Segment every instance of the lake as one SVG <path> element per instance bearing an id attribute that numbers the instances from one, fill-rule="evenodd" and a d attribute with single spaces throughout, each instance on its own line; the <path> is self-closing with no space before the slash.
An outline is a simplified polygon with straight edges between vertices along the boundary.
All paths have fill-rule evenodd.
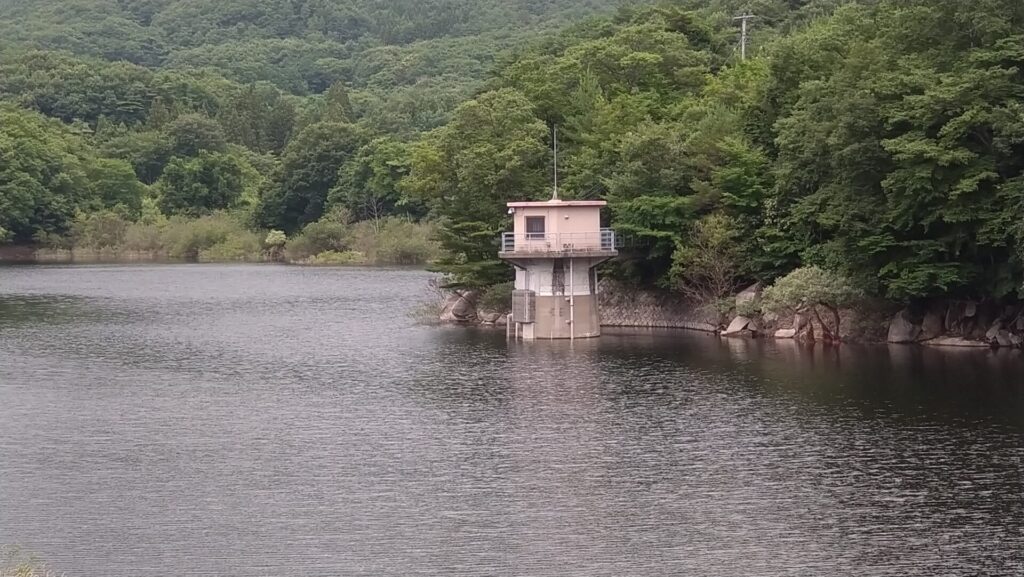
<path id="1" fill-rule="evenodd" d="M 1024 575 L 1024 364 L 1020 351 L 934 350 L 909 347 L 804 347 L 791 342 L 731 340 L 685 331 L 621 331 L 588 341 L 507 343 L 503 331 L 419 326 L 409 313 L 424 298 L 429 274 L 411 270 L 307 268 L 266 265 L 165 265 L 157 266 L 25 266 L 0 268 L 0 544 L 20 544 L 69 576 L 554 576 Z"/>

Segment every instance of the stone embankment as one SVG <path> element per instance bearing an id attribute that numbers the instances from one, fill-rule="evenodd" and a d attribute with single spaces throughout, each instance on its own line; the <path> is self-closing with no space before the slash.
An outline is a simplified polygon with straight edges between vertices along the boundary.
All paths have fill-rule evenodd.
<path id="1" fill-rule="evenodd" d="M 603 326 L 616 327 L 660 328 L 680 328 L 708 332 L 716 332 L 720 330 L 720 321 L 717 314 L 710 314 L 691 304 L 677 294 L 667 291 L 643 290 L 606 280 L 601 280 L 599 286 L 599 309 Z"/>
<path id="2" fill-rule="evenodd" d="M 892 304 L 880 301 L 867 304 L 857 309 L 842 309 L 840 337 L 844 342 L 891 343 L 936 346 L 983 348 L 998 347 L 1021 348 L 1024 344 L 1024 303 L 1004 306 L 968 301 L 936 300 L 926 305 L 905 308 L 896 312 Z M 599 305 L 603 327 L 678 328 L 719 334 L 726 337 L 793 339 L 803 341 L 820 340 L 830 333 L 813 311 L 801 311 L 785 317 L 770 314 L 724 315 L 691 304 L 677 294 L 667 291 L 639 289 L 603 279 L 599 288 Z M 481 310 L 477 305 L 479 294 L 473 290 L 450 293 L 444 305 L 440 320 L 446 323 L 505 327 L 508 315 L 503 311 Z M 760 285 L 754 285 L 736 295 L 737 307 L 743 310 L 745 305 L 760 298 Z"/>
<path id="3" fill-rule="evenodd" d="M 599 286 L 599 308 L 603 326 L 614 327 L 659 328 L 679 328 L 709 332 L 717 332 L 720 328 L 717 320 L 700 313 L 692 306 L 670 292 L 637 289 L 602 279 Z M 507 312 L 487 310 L 478 306 L 479 296 L 478 291 L 452 291 L 447 297 L 440 314 L 440 322 L 463 325 L 506 326 L 508 317 Z"/>

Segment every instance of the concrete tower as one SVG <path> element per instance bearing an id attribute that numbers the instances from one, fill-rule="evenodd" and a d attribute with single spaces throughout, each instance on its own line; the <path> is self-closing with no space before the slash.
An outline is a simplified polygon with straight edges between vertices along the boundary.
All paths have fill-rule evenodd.
<path id="1" fill-rule="evenodd" d="M 600 321 L 598 307 L 596 265 L 616 256 L 614 231 L 600 228 L 600 209 L 607 204 L 603 201 L 561 201 L 556 198 L 545 202 L 515 202 L 507 204 L 514 217 L 514 230 L 503 234 L 499 256 L 517 268 L 510 328 L 522 339 L 570 339 L 600 336 Z"/>

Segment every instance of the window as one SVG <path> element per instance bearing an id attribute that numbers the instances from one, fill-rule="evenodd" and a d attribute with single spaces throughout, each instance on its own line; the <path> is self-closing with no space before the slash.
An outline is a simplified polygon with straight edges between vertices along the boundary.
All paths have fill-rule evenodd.
<path id="1" fill-rule="evenodd" d="M 541 216 L 525 216 L 526 234 L 526 240 L 543 240 L 545 237 L 545 217 Z"/>

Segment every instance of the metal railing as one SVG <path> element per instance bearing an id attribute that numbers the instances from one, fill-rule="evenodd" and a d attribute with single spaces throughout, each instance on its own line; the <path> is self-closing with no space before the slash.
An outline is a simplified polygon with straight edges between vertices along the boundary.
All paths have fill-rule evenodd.
<path id="1" fill-rule="evenodd" d="M 598 252 L 614 251 L 616 247 L 615 231 L 607 228 L 596 232 L 538 233 L 506 232 L 501 235 L 501 253 L 509 253 Z"/>

